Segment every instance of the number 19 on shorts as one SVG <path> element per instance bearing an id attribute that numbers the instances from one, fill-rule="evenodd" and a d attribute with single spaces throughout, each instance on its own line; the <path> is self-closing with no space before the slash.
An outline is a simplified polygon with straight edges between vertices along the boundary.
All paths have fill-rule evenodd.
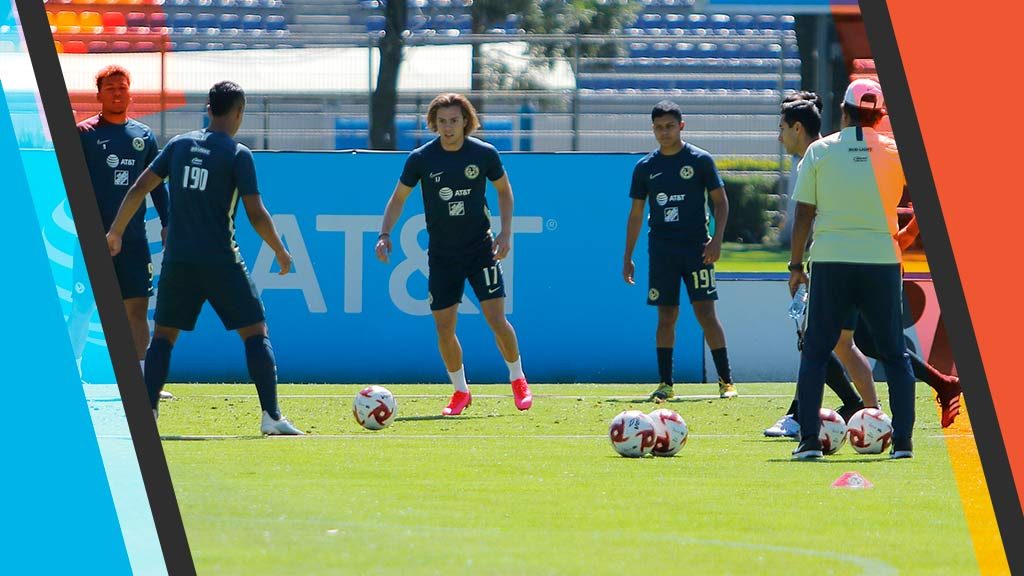
<path id="1" fill-rule="evenodd" d="M 208 177 L 208 170 L 202 167 L 185 165 L 184 170 L 183 188 L 204 191 L 207 185 Z"/>
<path id="2" fill-rule="evenodd" d="M 714 288 L 716 284 L 715 274 L 715 270 L 705 268 L 698 271 L 693 271 L 692 276 L 693 288 L 698 290 L 703 289 Z"/>

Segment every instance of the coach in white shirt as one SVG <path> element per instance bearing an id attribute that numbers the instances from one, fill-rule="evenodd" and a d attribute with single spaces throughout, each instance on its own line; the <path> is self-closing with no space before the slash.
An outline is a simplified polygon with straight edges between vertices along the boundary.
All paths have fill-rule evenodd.
<path id="1" fill-rule="evenodd" d="M 873 129 L 885 114 L 883 93 L 877 82 L 861 78 L 849 85 L 843 101 L 841 130 L 810 145 L 798 169 L 795 198 L 798 203 L 789 265 L 791 293 L 808 280 L 803 265 L 804 249 L 813 224 L 815 239 L 810 251 L 814 281 L 810 283 L 808 322 L 801 358 L 797 387 L 801 430 L 800 445 L 792 452 L 795 459 L 821 458 L 818 412 L 822 404 L 826 362 L 850 313 L 858 309 L 874 337 L 879 357 L 886 373 L 893 426 L 892 458 L 912 458 L 912 432 L 915 418 L 914 397 L 915 381 L 906 352 L 902 321 L 901 252 L 894 238 L 898 228 L 896 211 L 906 182 L 895 143 Z"/>

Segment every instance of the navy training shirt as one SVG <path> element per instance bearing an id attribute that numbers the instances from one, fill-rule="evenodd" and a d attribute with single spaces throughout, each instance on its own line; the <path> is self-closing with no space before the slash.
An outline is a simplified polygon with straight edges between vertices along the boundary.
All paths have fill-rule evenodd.
<path id="1" fill-rule="evenodd" d="M 253 157 L 250 150 L 225 133 L 207 130 L 199 130 L 177 136 L 171 140 L 149 167 L 158 176 L 168 178 L 170 191 L 170 222 L 163 261 L 198 264 L 242 263 L 242 257 L 234 237 L 235 218 L 240 197 L 259 193 Z"/>
<path id="2" fill-rule="evenodd" d="M 420 182 L 423 199 L 427 229 L 429 236 L 429 250 L 446 252 L 468 250 L 491 241 L 490 213 L 485 196 L 487 179 L 494 181 L 500 179 L 505 173 L 499 154 L 493 146 L 473 137 L 467 137 L 459 151 L 444 151 L 439 137 L 412 151 L 407 158 L 400 180 L 405 186 L 414 187 Z"/>
<path id="3" fill-rule="evenodd" d="M 77 125 L 83 150 L 105 231 L 108 231 L 130 186 L 157 155 L 158 149 L 156 138 L 148 126 L 132 119 L 123 124 L 110 123 L 98 115 L 84 120 Z M 148 249 L 145 227 L 145 204 L 132 217 L 123 233 L 123 241 L 126 247 Z M 153 200 L 163 225 L 167 226 L 167 190 L 162 183 L 152 193 Z"/>
<path id="4" fill-rule="evenodd" d="M 657 240 L 706 242 L 708 238 L 708 209 L 707 192 L 725 186 L 710 153 L 688 143 L 684 143 L 682 149 L 674 155 L 667 156 L 656 150 L 646 155 L 635 165 L 629 196 L 634 199 L 648 199 L 649 209 L 649 236 L 651 240 Z"/>

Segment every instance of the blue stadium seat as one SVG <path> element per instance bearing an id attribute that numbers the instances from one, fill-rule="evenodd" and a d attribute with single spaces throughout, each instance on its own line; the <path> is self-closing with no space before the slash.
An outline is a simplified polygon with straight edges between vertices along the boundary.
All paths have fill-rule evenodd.
<path id="1" fill-rule="evenodd" d="M 711 29 L 716 30 L 729 29 L 731 26 L 731 20 L 729 16 L 725 14 L 713 14 L 708 20 Z"/>
<path id="2" fill-rule="evenodd" d="M 472 26 L 472 14 L 460 14 L 455 19 L 455 27 L 459 30 L 467 33 L 471 32 Z"/>
<path id="3" fill-rule="evenodd" d="M 753 29 L 755 26 L 754 16 L 746 14 L 732 15 L 732 23 L 734 28 L 738 30 Z"/>
<path id="4" fill-rule="evenodd" d="M 217 0 L 217 5 L 223 8 L 227 8 L 231 9 L 237 7 L 237 0 Z"/>
<path id="5" fill-rule="evenodd" d="M 680 14 L 665 14 L 663 20 L 664 27 L 671 30 L 687 28 L 688 21 L 687 20 L 686 15 Z"/>
<path id="6" fill-rule="evenodd" d="M 657 14 L 645 13 L 640 16 L 637 23 L 642 29 L 662 28 L 662 14 Z"/>
<path id="7" fill-rule="evenodd" d="M 708 21 L 708 17 L 703 14 L 690 14 L 687 19 L 688 23 L 688 28 L 693 29 L 701 29 L 709 27 Z"/>
<path id="8" fill-rule="evenodd" d="M 246 14 L 242 19 L 242 29 L 247 32 L 255 32 L 261 30 L 262 24 L 262 17 L 257 14 Z"/>
<path id="9" fill-rule="evenodd" d="M 357 118 L 349 118 L 341 117 L 335 119 L 335 149 L 338 150 L 359 148 L 364 149 L 369 147 L 369 134 L 368 121 L 365 117 Z"/>
<path id="10" fill-rule="evenodd" d="M 180 12 L 172 15 L 171 23 L 174 33 L 179 34 L 194 34 L 194 26 L 193 15 L 188 12 Z"/>
<path id="11" fill-rule="evenodd" d="M 222 32 L 236 32 L 241 29 L 241 20 L 238 14 L 230 13 L 225 13 L 220 16 L 219 27 Z"/>
<path id="12" fill-rule="evenodd" d="M 377 31 L 381 31 L 385 30 L 386 22 L 386 18 L 382 15 L 370 15 L 367 19 L 366 26 L 368 31 L 372 32 Z"/>
<path id="13" fill-rule="evenodd" d="M 192 4 L 191 0 L 165 0 L 165 6 L 186 7 L 190 7 Z"/>
<path id="14" fill-rule="evenodd" d="M 182 51 L 197 51 L 201 49 L 202 45 L 198 42 L 193 41 L 189 41 L 178 44 L 178 49 Z"/>
<path id="15" fill-rule="evenodd" d="M 214 14 L 206 13 L 200 13 L 195 18 L 194 24 L 198 33 L 207 33 L 205 34 L 217 33 L 220 31 L 220 27 L 217 18 Z"/>
<path id="16" fill-rule="evenodd" d="M 204 50 L 223 50 L 226 46 L 220 42 L 209 42 L 204 45 Z"/>
<path id="17" fill-rule="evenodd" d="M 287 27 L 285 18 L 280 15 L 271 15 L 266 18 L 265 23 L 266 28 L 268 31 L 281 32 L 285 31 Z"/>
<path id="18" fill-rule="evenodd" d="M 777 17 L 773 15 L 760 15 L 756 17 L 756 28 L 763 30 L 773 30 L 777 29 Z"/>

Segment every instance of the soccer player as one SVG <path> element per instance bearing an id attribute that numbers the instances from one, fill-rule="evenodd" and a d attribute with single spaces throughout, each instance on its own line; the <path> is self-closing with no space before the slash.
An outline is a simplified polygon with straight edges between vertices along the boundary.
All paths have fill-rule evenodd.
<path id="1" fill-rule="evenodd" d="M 261 432 L 270 435 L 303 434 L 280 414 L 277 401 L 277 368 L 260 299 L 248 273 L 234 237 L 236 211 L 240 197 L 252 227 L 273 250 L 282 275 L 289 272 L 293 260 L 279 238 L 274 225 L 260 198 L 251 150 L 234 140 L 244 118 L 245 96 L 241 87 L 231 82 L 219 82 L 210 89 L 207 109 L 209 128 L 175 136 L 129 189 L 106 238 L 112 255 L 118 254 L 123 248 L 123 234 L 133 213 L 140 207 L 146 194 L 169 179 L 171 212 L 156 307 L 154 335 L 146 356 L 145 379 L 155 417 L 159 393 L 167 378 L 172 350 L 181 330 L 192 331 L 204 302 L 208 300 L 227 329 L 236 331 L 244 342 L 249 373 L 255 384 L 262 410 Z"/>
<path id="2" fill-rule="evenodd" d="M 632 256 L 642 225 L 645 204 L 650 203 L 648 246 L 650 261 L 648 303 L 658 308 L 658 324 L 656 334 L 657 361 L 661 383 L 649 398 L 661 402 L 674 397 L 672 373 L 675 327 L 679 312 L 680 280 L 684 281 L 693 311 L 704 332 L 719 378 L 720 398 L 736 397 L 737 391 L 732 381 L 723 328 L 716 315 L 715 302 L 718 298 L 714 265 L 719 258 L 728 215 L 728 204 L 723 182 L 709 153 L 682 140 L 681 133 L 685 125 L 678 105 L 668 100 L 659 102 L 652 110 L 652 130 L 660 147 L 639 160 L 633 172 L 630 193 L 632 205 L 627 222 L 625 251 L 622 274 L 628 284 L 633 285 L 635 268 Z M 714 204 L 715 234 L 709 235 L 707 198 Z"/>
<path id="3" fill-rule="evenodd" d="M 836 347 L 830 356 L 826 368 L 825 383 L 834 391 L 844 404 L 836 410 L 844 420 L 849 420 L 851 416 L 864 407 L 877 405 L 877 401 L 871 368 L 865 356 L 854 344 L 853 331 L 844 329 Z M 798 159 L 802 158 L 808 146 L 820 138 L 822 102 L 819 96 L 812 92 L 802 91 L 785 98 L 780 108 L 779 139 L 787 153 Z M 764 431 L 764 435 L 770 437 L 796 437 L 799 433 L 799 423 L 797 419 L 797 401 L 795 397 L 787 413 L 772 426 Z M 848 369 L 858 390 L 854 390 L 843 366 Z M 861 395 L 869 400 L 865 403 Z"/>
<path id="4" fill-rule="evenodd" d="M 523 370 L 516 333 L 505 315 L 505 286 L 500 261 L 508 255 L 511 247 L 514 198 L 509 180 L 497 151 L 493 146 L 470 136 L 480 125 L 475 109 L 464 95 L 447 93 L 432 99 L 427 112 L 428 127 L 439 136 L 411 152 L 386 207 L 375 251 L 378 259 L 386 263 L 392 248 L 390 235 L 413 188 L 419 183 L 422 192 L 428 236 L 428 299 L 436 327 L 439 351 L 455 391 L 441 415 L 454 416 L 461 414 L 472 402 L 463 364 L 462 349 L 455 332 L 458 308 L 468 279 L 484 315 L 495 336 L 498 348 L 507 365 L 515 406 L 521 411 L 532 407 L 532 395 Z M 492 235 L 490 213 L 485 197 L 486 180 L 490 180 L 497 191 L 502 229 L 495 239 Z"/>
<path id="5" fill-rule="evenodd" d="M 128 70 L 112 64 L 100 70 L 95 77 L 100 113 L 83 121 L 77 125 L 92 184 L 105 230 L 109 229 L 130 185 L 157 155 L 157 140 L 149 127 L 127 116 L 131 98 L 131 80 Z M 149 342 L 148 307 L 153 291 L 153 270 L 145 226 L 145 207 L 141 205 L 128 222 L 123 239 L 123 251 L 112 259 L 140 364 L 144 367 L 144 358 Z M 69 332 L 79 370 L 87 338 L 89 321 L 95 309 L 95 300 L 85 290 L 89 284 L 80 250 L 76 250 L 73 267 L 75 277 L 71 313 L 68 320 Z M 162 225 L 162 238 L 167 231 L 167 191 L 162 182 L 151 194 Z"/>
<path id="6" fill-rule="evenodd" d="M 809 281 L 802 265 L 806 242 L 814 225 L 816 238 L 811 249 L 814 282 L 810 284 L 808 327 L 802 349 L 797 388 L 801 428 L 799 446 L 792 452 L 795 459 L 821 458 L 818 412 L 822 402 L 825 366 L 846 321 L 855 312 L 859 312 L 869 326 L 887 377 L 893 425 L 892 459 L 913 457 L 912 438 L 915 417 L 914 378 L 906 351 L 902 322 L 902 286 L 900 252 L 894 238 L 897 232 L 897 207 L 906 183 L 895 142 L 873 130 L 885 113 L 883 93 L 877 82 L 863 79 L 852 82 L 843 97 L 841 131 L 810 144 L 799 166 L 795 197 L 798 202 L 789 267 L 791 292 Z"/>

